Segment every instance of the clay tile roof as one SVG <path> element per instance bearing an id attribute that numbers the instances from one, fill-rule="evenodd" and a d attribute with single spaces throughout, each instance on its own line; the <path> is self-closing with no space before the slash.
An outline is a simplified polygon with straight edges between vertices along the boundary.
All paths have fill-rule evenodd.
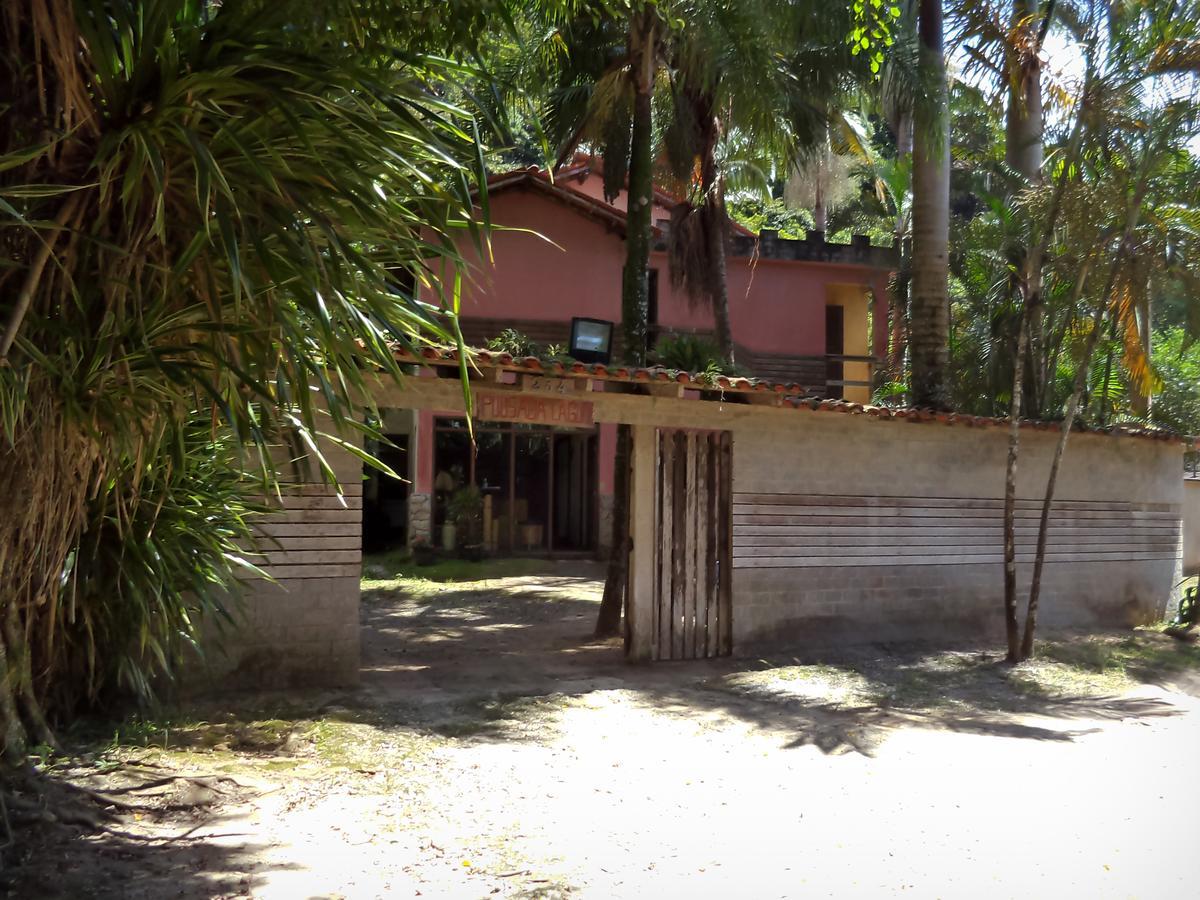
<path id="1" fill-rule="evenodd" d="M 745 377 L 709 376 L 659 367 L 631 368 L 598 364 L 586 365 L 577 361 L 566 363 L 543 360 L 530 356 L 517 359 L 507 353 L 467 347 L 467 358 L 475 367 L 500 369 L 565 378 L 582 378 L 631 383 L 672 382 L 696 389 L 698 394 L 774 392 L 782 396 L 783 403 L 796 409 L 823 412 L 830 411 L 851 414 L 866 414 L 881 420 L 902 419 L 917 423 L 933 422 L 971 427 L 1008 426 L 1008 419 L 908 407 L 884 407 L 860 404 L 832 398 L 806 397 L 800 385 Z M 1181 441 L 1193 446 L 1198 439 L 1162 429 L 1124 425 L 1100 427 L 1076 423 L 1074 431 L 1168 441 Z M 458 351 L 452 347 L 425 346 L 416 354 L 397 344 L 393 347 L 397 362 L 410 364 L 457 365 L 459 361 Z M 1021 428 L 1042 430 L 1057 429 L 1061 426 L 1056 422 L 1022 419 Z"/>

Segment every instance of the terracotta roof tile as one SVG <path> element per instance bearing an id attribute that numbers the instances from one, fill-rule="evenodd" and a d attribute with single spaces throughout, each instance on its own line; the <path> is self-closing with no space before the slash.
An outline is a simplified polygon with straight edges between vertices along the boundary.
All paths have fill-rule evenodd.
<path id="1" fill-rule="evenodd" d="M 707 393 L 745 393 L 772 392 L 781 395 L 784 403 L 796 409 L 824 412 L 833 411 L 849 414 L 865 414 L 881 420 L 901 419 L 916 423 L 934 422 L 971 427 L 1008 426 L 1008 419 L 908 407 L 881 407 L 828 398 L 806 397 L 801 385 L 757 379 L 719 375 L 710 381 L 707 376 L 659 367 L 633 368 L 600 364 L 546 362 L 531 356 L 516 359 L 507 353 L 467 347 L 469 364 L 481 368 L 487 367 L 567 378 L 584 378 L 633 383 L 672 382 Z M 1077 423 L 1074 431 L 1168 441 L 1182 441 L 1193 445 L 1198 439 L 1160 429 L 1122 425 L 1095 427 Z M 456 348 L 425 346 L 416 355 L 397 344 L 394 350 L 398 362 L 441 365 L 459 364 L 459 357 Z M 1042 430 L 1059 429 L 1059 422 L 1021 419 L 1021 428 Z"/>

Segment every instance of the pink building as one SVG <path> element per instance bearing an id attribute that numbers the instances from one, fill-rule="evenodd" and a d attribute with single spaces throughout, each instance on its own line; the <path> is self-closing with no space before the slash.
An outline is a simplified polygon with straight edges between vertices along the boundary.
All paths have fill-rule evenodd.
<path id="1" fill-rule="evenodd" d="M 437 546 L 455 541 L 447 513 L 456 491 L 469 483 L 478 486 L 484 498 L 482 542 L 490 552 L 593 553 L 607 545 L 616 426 L 575 429 L 552 423 L 477 422 L 475 450 L 460 418 L 431 411 L 385 410 L 384 428 L 407 453 L 392 460 L 408 472 L 412 486 L 373 477 L 365 497 L 366 541 L 377 546 L 424 537 Z M 463 333 L 469 345 L 480 346 L 510 327 L 540 343 L 568 345 L 573 317 L 614 322 L 614 337 L 619 334 L 626 198 L 624 190 L 611 204 L 603 198 L 602 176 L 595 161 L 580 160 L 551 178 L 541 169 L 518 170 L 489 179 L 489 205 L 494 226 L 491 260 L 469 254 L 471 269 L 465 273 L 461 310 Z M 894 252 L 856 236 L 849 245 L 826 243 L 822 234 L 811 232 L 807 240 L 787 240 L 768 230 L 757 236 L 734 225 L 727 260 L 730 313 L 738 365 L 753 376 L 803 385 L 807 394 L 868 402 L 875 368 L 887 352 L 886 284 L 894 265 Z M 656 248 L 652 254 L 648 322 L 651 342 L 667 334 L 712 335 L 712 315 L 671 286 L 665 249 L 666 230 L 677 198 L 655 191 Z"/>

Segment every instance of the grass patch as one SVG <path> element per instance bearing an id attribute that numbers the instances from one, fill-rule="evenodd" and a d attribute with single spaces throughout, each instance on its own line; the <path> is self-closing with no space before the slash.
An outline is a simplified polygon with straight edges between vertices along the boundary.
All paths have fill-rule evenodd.
<path id="1" fill-rule="evenodd" d="M 394 790 L 447 741 L 428 728 L 411 721 L 407 710 L 349 709 L 335 705 L 314 713 L 313 707 L 270 703 L 264 707 L 252 702 L 241 708 L 207 708 L 190 715 L 166 713 L 157 716 L 135 715 L 105 731 L 100 723 L 92 724 L 89 745 L 97 757 L 119 765 L 122 759 L 135 758 L 174 770 L 198 769 L 232 775 L 252 773 L 307 779 L 340 779 L 366 774 L 372 776 L 372 790 Z"/>
<path id="2" fill-rule="evenodd" d="M 290 717 L 219 715 L 206 717 L 169 714 L 157 717 L 137 715 L 115 725 L 103 738 L 98 725 L 91 730 L 92 746 L 102 751 L 141 749 L 175 752 L 227 751 L 245 753 L 272 753 L 294 744 L 301 732 L 311 723 Z"/>
<path id="3" fill-rule="evenodd" d="M 1159 682 L 1181 673 L 1200 669 L 1200 647 L 1193 643 L 1175 640 L 1153 631 L 1142 631 L 1128 636 L 1102 636 L 1038 643 L 1038 659 L 1050 660 L 1085 676 L 1108 678 L 1131 684 L 1135 682 Z"/>
<path id="4" fill-rule="evenodd" d="M 418 566 L 406 551 L 392 551 L 364 557 L 362 587 L 363 591 L 386 591 L 401 590 L 408 594 L 420 596 L 438 592 L 441 585 L 469 583 L 505 578 L 561 574 L 563 563 L 549 560 L 503 557 L 476 562 L 454 558 L 440 559 L 430 566 Z"/>

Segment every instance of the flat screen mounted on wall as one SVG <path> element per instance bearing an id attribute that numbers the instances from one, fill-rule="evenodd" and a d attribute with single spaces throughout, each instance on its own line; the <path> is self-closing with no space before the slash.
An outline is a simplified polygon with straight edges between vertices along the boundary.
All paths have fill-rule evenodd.
<path id="1" fill-rule="evenodd" d="M 613 325 L 611 321 L 579 317 L 573 317 L 571 327 L 569 355 L 580 362 L 606 364 L 610 362 Z"/>

